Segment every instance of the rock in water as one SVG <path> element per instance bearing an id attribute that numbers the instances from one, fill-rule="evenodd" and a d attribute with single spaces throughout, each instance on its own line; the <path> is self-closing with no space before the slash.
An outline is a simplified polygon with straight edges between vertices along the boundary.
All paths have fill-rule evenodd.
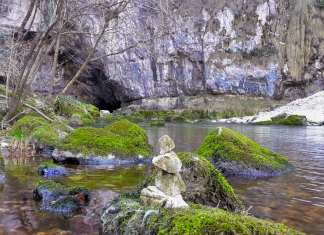
<path id="1" fill-rule="evenodd" d="M 160 155 L 156 157 L 154 157 L 152 161 L 155 166 L 161 169 L 170 173 L 179 173 L 181 170 L 182 164 L 180 160 L 177 156 L 173 151 L 163 155 Z"/>
<path id="2" fill-rule="evenodd" d="M 173 141 L 168 135 L 166 135 L 162 136 L 159 140 L 160 148 L 160 153 L 161 155 L 165 154 L 169 152 L 176 147 L 175 146 L 175 145 Z"/>
<path id="3" fill-rule="evenodd" d="M 185 192 L 186 188 L 186 187 L 179 173 L 175 173 L 171 174 L 162 170 L 158 172 L 155 178 L 155 185 L 168 196 L 173 196 L 178 195 L 182 192 Z"/>
<path id="4" fill-rule="evenodd" d="M 174 208 L 182 208 L 189 209 L 189 207 L 187 203 L 183 200 L 181 195 L 172 196 L 172 197 L 167 195 L 161 191 L 158 187 L 154 186 L 150 186 L 146 188 L 144 188 L 141 192 L 141 201 L 145 204 L 152 207 Z"/>

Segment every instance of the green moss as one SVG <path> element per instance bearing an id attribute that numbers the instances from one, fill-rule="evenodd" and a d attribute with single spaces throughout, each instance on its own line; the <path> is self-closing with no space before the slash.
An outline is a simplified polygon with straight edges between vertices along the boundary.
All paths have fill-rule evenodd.
<path id="1" fill-rule="evenodd" d="M 69 150 L 74 153 L 81 153 L 85 156 L 93 153 L 106 156 L 111 153 L 116 155 L 129 156 L 133 156 L 137 154 L 147 157 L 153 155 L 152 148 L 148 141 L 148 138 L 145 131 L 138 126 L 128 121 L 118 121 L 104 128 L 85 127 L 74 130 L 67 136 L 64 139 L 59 147 L 65 150 Z"/>
<path id="2" fill-rule="evenodd" d="M 0 93 L 5 95 L 6 93 L 6 89 L 4 87 L 0 87 Z M 8 92 L 8 96 L 11 97 L 13 96 L 13 93 L 9 91 Z"/>
<path id="3" fill-rule="evenodd" d="M 85 109 L 84 108 L 79 101 L 69 96 L 60 96 L 56 98 L 54 104 L 53 104 L 55 112 L 56 113 L 60 115 L 67 116 L 69 117 L 73 115 L 72 114 L 76 113 L 80 113 L 82 114 L 86 113 Z"/>
<path id="4" fill-rule="evenodd" d="M 64 196 L 68 195 L 68 192 L 66 191 L 64 186 L 58 183 L 56 183 L 50 180 L 46 180 L 48 181 L 39 181 L 37 184 L 36 190 L 34 190 L 34 198 L 39 200 L 42 199 L 49 201 L 56 200 L 62 196 Z"/>
<path id="5" fill-rule="evenodd" d="M 55 169 L 61 167 L 53 163 L 47 162 L 43 162 L 39 167 L 39 169 L 47 169 L 51 168 Z"/>
<path id="6" fill-rule="evenodd" d="M 68 129 L 66 125 L 62 123 L 57 123 L 55 122 L 51 123 L 40 117 L 36 117 L 30 116 L 28 115 L 17 121 L 14 125 L 10 134 L 10 136 L 14 137 L 18 130 L 20 131 L 25 138 L 29 139 L 35 136 L 43 145 L 48 146 L 55 146 L 59 144 L 61 140 L 58 136 L 55 130 L 55 128 L 60 128 L 58 129 L 66 130 Z"/>
<path id="7" fill-rule="evenodd" d="M 271 121 L 260 121 L 262 122 L 257 122 L 254 124 L 261 125 L 272 125 L 277 124 L 275 122 Z"/>
<path id="8" fill-rule="evenodd" d="M 90 119 L 88 118 L 82 118 L 82 122 L 85 124 L 90 124 L 94 122 Z"/>
<path id="9" fill-rule="evenodd" d="M 171 121 L 173 122 L 182 123 L 191 123 L 191 121 L 180 115 L 179 116 L 175 116 Z"/>
<path id="10" fill-rule="evenodd" d="M 139 114 L 142 115 L 145 119 L 150 120 L 156 117 L 155 113 L 152 111 L 139 111 Z"/>
<path id="11" fill-rule="evenodd" d="M 165 126 L 165 122 L 163 121 L 153 121 L 152 123 L 151 121 L 151 126 Z"/>
<path id="12" fill-rule="evenodd" d="M 184 168 L 185 167 L 191 168 L 191 165 L 198 164 L 198 175 L 207 179 L 211 179 L 220 184 L 223 188 L 225 192 L 233 196 L 235 195 L 233 189 L 228 183 L 226 179 L 223 176 L 215 167 L 215 166 L 208 161 L 203 157 L 199 155 L 191 153 L 177 153 L 177 155 L 181 161 Z M 198 160 L 198 162 L 196 158 L 200 159 Z"/>
<path id="13" fill-rule="evenodd" d="M 288 115 L 284 113 L 285 114 L 281 114 L 271 118 L 272 121 L 276 123 L 280 121 L 281 120 L 287 119 L 286 118 Z"/>
<path id="14" fill-rule="evenodd" d="M 212 131 L 206 136 L 204 141 L 196 153 L 205 157 L 215 164 L 216 168 L 222 168 L 222 172 L 233 174 L 244 174 L 248 174 L 250 169 L 263 172 L 266 174 L 274 174 L 287 171 L 287 170 L 295 168 L 286 158 L 267 149 L 259 146 L 259 145 L 241 134 L 236 133 L 225 127 L 221 128 L 217 128 Z M 223 168 L 225 163 L 230 163 L 227 170 Z M 245 172 L 239 172 L 244 168 Z"/>
<path id="15" fill-rule="evenodd" d="M 305 116 L 291 115 L 292 116 L 288 116 L 285 120 L 281 120 L 277 123 L 284 125 L 290 125 L 299 126 L 303 126 L 307 124 L 307 120 Z"/>
<path id="16" fill-rule="evenodd" d="M 90 199 L 90 193 L 88 189 L 84 187 L 76 186 L 72 187 L 66 189 L 69 195 L 76 195 L 82 193 L 83 193 L 84 196 L 86 201 L 89 201 Z"/>
<path id="17" fill-rule="evenodd" d="M 208 235 L 217 234 L 238 234 L 236 235 L 245 234 L 291 234 L 289 235 L 298 234 L 304 234 L 289 228 L 282 224 L 269 222 L 249 216 L 245 214 L 236 214 L 224 211 L 223 210 L 209 207 L 202 207 L 198 205 L 191 204 L 189 210 L 163 211 L 158 214 L 153 214 L 150 216 L 149 227 L 158 233 L 158 235 L 168 234 L 179 235 L 196 235 L 204 234 Z"/>

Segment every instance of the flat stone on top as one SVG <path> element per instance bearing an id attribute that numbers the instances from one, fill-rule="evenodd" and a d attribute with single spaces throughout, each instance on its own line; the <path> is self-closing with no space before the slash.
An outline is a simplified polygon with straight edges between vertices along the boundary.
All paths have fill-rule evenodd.
<path id="1" fill-rule="evenodd" d="M 173 141 L 168 135 L 166 135 L 162 136 L 159 140 L 160 148 L 160 153 L 161 155 L 169 152 L 176 147 L 175 146 L 175 145 Z"/>
<path id="2" fill-rule="evenodd" d="M 159 156 L 153 158 L 152 163 L 157 167 L 169 173 L 179 173 L 181 170 L 182 165 L 181 161 L 176 154 L 172 151 L 163 155 L 159 155 Z"/>

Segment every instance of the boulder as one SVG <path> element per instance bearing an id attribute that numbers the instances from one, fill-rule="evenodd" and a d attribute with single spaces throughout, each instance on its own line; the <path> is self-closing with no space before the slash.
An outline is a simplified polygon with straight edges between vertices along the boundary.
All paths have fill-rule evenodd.
<path id="1" fill-rule="evenodd" d="M 169 152 L 176 147 L 175 146 L 175 145 L 173 141 L 168 135 L 166 135 L 162 136 L 159 140 L 160 148 L 160 153 L 161 155 L 165 154 Z"/>
<path id="2" fill-rule="evenodd" d="M 83 207 L 82 201 L 76 196 L 75 196 L 70 195 L 66 196 L 57 200 L 49 205 L 47 205 L 42 209 L 49 211 L 61 214 L 67 217 L 71 217 L 75 215 L 76 214 L 80 213 Z"/>
<path id="3" fill-rule="evenodd" d="M 188 209 L 189 207 L 187 203 L 183 200 L 181 195 L 180 194 L 173 196 L 169 196 L 162 192 L 158 187 L 154 186 L 150 186 L 146 188 L 145 188 L 141 191 L 141 195 L 140 198 L 143 204 L 144 204 L 151 207 L 176 208 L 183 208 Z"/>
<path id="4" fill-rule="evenodd" d="M 258 145 L 250 139 L 241 134 L 234 132 L 228 128 L 224 127 L 218 127 L 211 131 L 205 138 L 204 142 L 196 152 L 196 154 L 203 156 L 209 161 L 214 164 L 217 169 L 222 173 L 226 174 L 239 175 L 262 176 L 270 176 L 288 172 L 295 169 L 293 165 L 284 157 Z"/>
<path id="5" fill-rule="evenodd" d="M 42 176 L 48 177 L 61 175 L 65 173 L 65 168 L 61 166 L 59 166 L 55 164 L 47 162 L 45 162 L 41 164 L 38 169 L 38 174 Z"/>
<path id="6" fill-rule="evenodd" d="M 160 155 L 156 157 L 154 157 L 152 161 L 154 165 L 160 169 L 161 169 L 170 173 L 178 173 L 182 170 L 181 169 L 182 164 L 180 160 L 177 156 L 178 155 L 172 151 L 163 155 Z"/>
<path id="7" fill-rule="evenodd" d="M 182 192 L 184 192 L 186 191 L 186 187 L 179 173 L 169 173 L 162 170 L 160 170 L 155 177 L 155 185 L 168 196 L 173 196 L 178 195 Z"/>
<path id="8" fill-rule="evenodd" d="M 100 110 L 100 118 L 104 118 L 110 115 L 110 112 L 107 110 Z"/>
<path id="9" fill-rule="evenodd" d="M 69 120 L 69 124 L 72 125 L 81 125 L 79 126 L 83 125 L 82 117 L 81 116 L 77 114 L 73 114 Z"/>

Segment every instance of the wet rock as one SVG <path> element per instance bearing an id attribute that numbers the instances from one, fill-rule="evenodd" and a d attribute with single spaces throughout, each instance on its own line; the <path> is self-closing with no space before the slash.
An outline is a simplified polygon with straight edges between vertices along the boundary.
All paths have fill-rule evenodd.
<path id="1" fill-rule="evenodd" d="M 159 140 L 160 148 L 160 153 L 161 155 L 165 154 L 169 152 L 176 147 L 175 146 L 175 145 L 172 139 L 167 135 L 164 135 L 166 136 L 162 136 Z"/>
<path id="2" fill-rule="evenodd" d="M 77 125 L 82 126 L 83 124 L 82 118 L 81 116 L 77 114 L 73 114 L 69 120 L 68 124 L 69 123 L 71 125 Z"/>
<path id="3" fill-rule="evenodd" d="M 100 110 L 100 118 L 104 118 L 110 115 L 110 112 L 107 110 Z"/>
<path id="4" fill-rule="evenodd" d="M 148 206 L 156 208 L 158 207 L 169 208 L 189 208 L 188 204 L 183 200 L 181 195 L 169 196 L 162 192 L 158 187 L 154 186 L 149 186 L 141 191 L 141 199 L 142 203 Z"/>
<path id="5" fill-rule="evenodd" d="M 155 185 L 168 196 L 173 196 L 178 195 L 182 192 L 186 191 L 186 187 L 182 179 L 181 180 L 181 176 L 179 173 L 175 173 L 171 174 L 162 170 L 160 171 L 159 171 L 155 177 Z"/>
<path id="6" fill-rule="evenodd" d="M 55 164 L 47 162 L 45 162 L 41 164 L 38 169 L 38 174 L 42 176 L 49 177 L 61 175 L 65 173 L 65 168 L 61 166 L 59 166 Z"/>
<path id="7" fill-rule="evenodd" d="M 48 206 L 45 207 L 45 210 L 58 213 L 70 217 L 78 213 L 80 213 L 83 207 L 81 200 L 76 196 L 75 196 L 70 195 L 66 196 L 57 200 L 53 203 Z"/>
<path id="8" fill-rule="evenodd" d="M 178 173 L 182 170 L 181 169 L 182 164 L 180 160 L 177 156 L 173 151 L 170 152 L 163 155 L 159 155 L 159 156 L 153 158 L 152 163 L 158 168 L 170 173 Z"/>
<path id="9" fill-rule="evenodd" d="M 66 190 L 65 186 L 62 185 L 54 182 L 50 180 L 48 181 L 42 181 L 38 182 L 37 187 L 34 189 L 33 194 L 33 199 L 39 201 L 41 200 L 49 202 L 54 201 L 55 201 L 58 199 L 68 195 L 68 193 Z"/>
<path id="10" fill-rule="evenodd" d="M 228 128 L 225 127 L 221 128 L 216 128 L 207 135 L 203 143 L 196 152 L 197 154 L 202 156 L 215 165 L 215 166 L 220 172 L 225 174 L 259 176 L 267 176 L 276 175 L 294 170 L 294 166 L 284 157 L 258 145 L 250 139 L 241 134 L 233 132 Z"/>

